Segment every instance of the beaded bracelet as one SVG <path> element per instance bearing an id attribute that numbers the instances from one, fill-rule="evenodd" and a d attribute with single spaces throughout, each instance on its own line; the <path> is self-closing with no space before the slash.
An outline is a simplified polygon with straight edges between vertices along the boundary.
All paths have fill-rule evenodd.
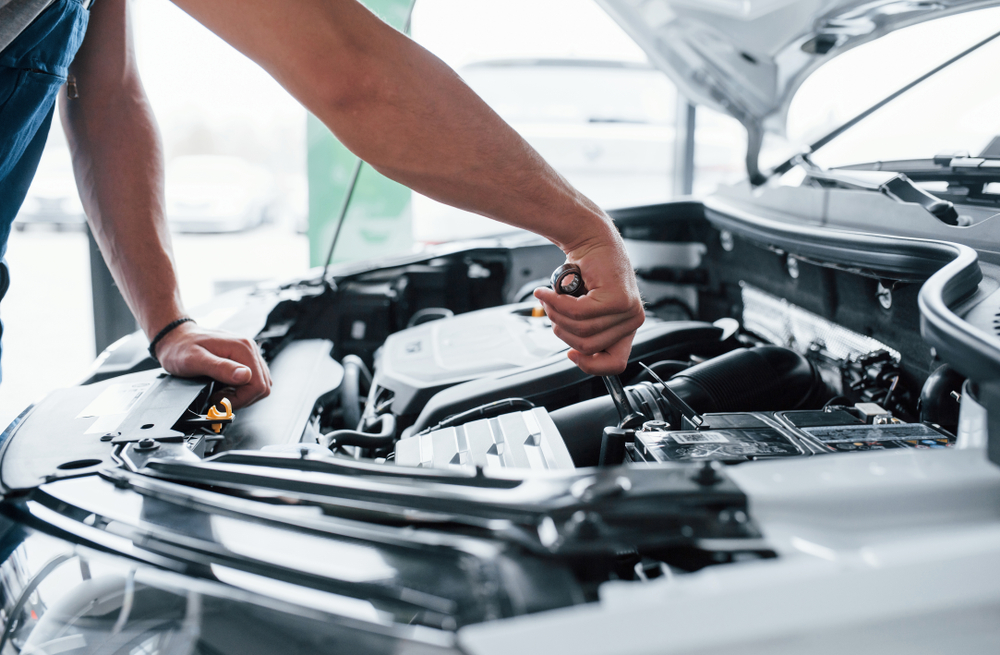
<path id="1" fill-rule="evenodd" d="M 173 321 L 163 328 L 153 339 L 150 343 L 148 350 L 150 355 L 155 361 L 159 362 L 155 349 L 158 344 L 166 335 L 179 326 L 187 322 L 195 322 L 193 318 L 187 317 L 182 317 Z"/>

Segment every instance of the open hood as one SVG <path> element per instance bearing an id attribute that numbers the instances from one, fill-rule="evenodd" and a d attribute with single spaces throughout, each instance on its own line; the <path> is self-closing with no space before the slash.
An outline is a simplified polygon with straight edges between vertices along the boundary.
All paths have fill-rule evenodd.
<path id="1" fill-rule="evenodd" d="M 997 4 L 995 0 L 760 0 L 596 0 L 645 51 L 653 64 L 671 77 L 683 94 L 693 102 L 723 111 L 737 118 L 748 130 L 748 168 L 752 178 L 757 171 L 756 157 L 764 131 L 784 134 L 787 109 L 799 85 L 820 65 L 849 49 L 882 36 L 894 30 L 934 18 Z"/>

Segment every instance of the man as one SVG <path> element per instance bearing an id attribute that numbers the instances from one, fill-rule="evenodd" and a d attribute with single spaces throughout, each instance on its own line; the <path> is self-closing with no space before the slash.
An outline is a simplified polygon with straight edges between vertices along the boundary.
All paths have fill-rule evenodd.
<path id="1" fill-rule="evenodd" d="M 559 337 L 571 346 L 568 357 L 589 374 L 617 373 L 624 369 L 634 334 L 644 317 L 634 276 L 620 237 L 607 216 L 563 179 L 442 62 L 353 0 L 175 0 L 176 4 L 263 67 L 356 154 L 382 173 L 434 199 L 543 235 L 560 247 L 582 270 L 589 292 L 583 297 L 558 296 L 550 288 L 536 291 Z M 235 387 L 234 406 L 241 406 L 266 396 L 271 384 L 267 367 L 252 342 L 185 322 L 164 218 L 162 153 L 158 133 L 136 69 L 126 0 L 98 0 L 88 12 L 89 0 L 0 0 L 0 37 L 27 22 L 28 8 L 43 9 L 0 55 L 0 233 L 5 248 L 10 226 L 36 167 L 50 122 L 53 97 L 58 96 L 80 193 L 91 227 L 120 289 L 166 370 L 180 376 L 206 375 Z"/>

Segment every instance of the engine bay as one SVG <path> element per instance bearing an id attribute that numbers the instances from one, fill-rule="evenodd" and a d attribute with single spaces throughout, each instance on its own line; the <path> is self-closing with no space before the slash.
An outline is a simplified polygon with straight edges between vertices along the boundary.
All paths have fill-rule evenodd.
<path id="1" fill-rule="evenodd" d="M 330 285 L 305 283 L 256 291 L 232 320 L 252 331 L 275 380 L 271 396 L 234 414 L 223 399 L 227 391 L 212 381 L 173 378 L 142 359 L 143 342 L 119 344 L 84 385 L 57 391 L 30 410 L 5 446 L 1 473 L 8 491 L 97 473 L 123 489 L 144 476 L 247 498 L 277 498 L 278 504 L 317 504 L 328 515 L 352 520 L 360 514 L 391 529 L 452 530 L 500 545 L 513 576 L 496 584 L 528 604 L 499 612 L 505 616 L 593 601 L 606 581 L 641 581 L 727 563 L 778 558 L 728 471 L 766 461 L 855 456 L 876 451 L 954 449 L 964 377 L 941 362 L 920 336 L 915 282 L 832 267 L 726 231 L 708 221 L 700 204 L 679 203 L 616 216 L 632 255 L 647 308 L 617 395 L 572 364 L 532 292 L 562 260 L 558 249 L 535 242 L 503 248 L 478 248 L 395 265 L 345 272 Z M 464 616 L 399 618 L 432 626 L 481 622 L 493 614 Z M 343 487 L 311 479 L 368 480 Z M 422 563 L 425 557 L 414 544 L 406 556 Z"/>

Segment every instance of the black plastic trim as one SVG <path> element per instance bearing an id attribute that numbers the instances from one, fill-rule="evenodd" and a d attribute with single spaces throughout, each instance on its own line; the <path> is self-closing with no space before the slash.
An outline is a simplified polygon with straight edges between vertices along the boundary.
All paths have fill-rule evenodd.
<path id="1" fill-rule="evenodd" d="M 975 292 L 983 276 L 976 251 L 967 246 L 950 242 L 849 232 L 828 227 L 794 225 L 757 216 L 744 209 L 733 206 L 718 198 L 706 199 L 706 217 L 718 228 L 800 255 L 841 267 L 862 268 L 889 279 L 910 279 L 925 280 L 917 297 L 921 318 L 921 335 L 928 344 L 936 349 L 938 356 L 968 377 L 978 382 L 1000 382 L 1000 340 L 963 320 L 950 309 Z"/>
<path id="2" fill-rule="evenodd" d="M 705 202 L 706 218 L 719 229 L 728 231 L 759 243 L 814 260 L 818 263 L 852 271 L 870 277 L 910 282 L 925 281 L 955 258 L 954 245 L 945 242 L 853 232 L 823 226 L 797 225 L 764 217 L 718 198 L 707 198 Z"/>

